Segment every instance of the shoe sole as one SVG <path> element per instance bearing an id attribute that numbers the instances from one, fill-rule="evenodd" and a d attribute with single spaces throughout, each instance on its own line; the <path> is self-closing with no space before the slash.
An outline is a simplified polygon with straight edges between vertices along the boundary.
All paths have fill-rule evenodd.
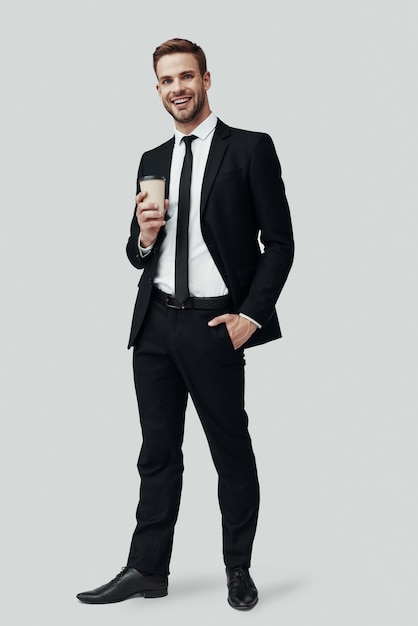
<path id="1" fill-rule="evenodd" d="M 163 589 L 146 590 L 139 592 L 134 593 L 120 598 L 114 599 L 84 599 L 77 596 L 77 597 L 81 602 L 89 604 L 108 604 L 120 602 L 128 599 L 136 597 L 153 598 L 157 598 L 164 597 L 168 595 L 168 588 L 161 588 Z"/>
<path id="2" fill-rule="evenodd" d="M 251 605 L 245 606 L 237 606 L 232 603 L 231 602 L 228 597 L 228 604 L 233 608 L 237 610 L 245 611 L 246 610 L 250 610 L 255 607 L 258 602 L 258 597 Z"/>
<path id="3" fill-rule="evenodd" d="M 143 592 L 143 597 L 146 598 L 156 598 L 163 597 L 168 595 L 168 591 L 166 587 L 165 589 L 151 590 L 147 590 Z"/>

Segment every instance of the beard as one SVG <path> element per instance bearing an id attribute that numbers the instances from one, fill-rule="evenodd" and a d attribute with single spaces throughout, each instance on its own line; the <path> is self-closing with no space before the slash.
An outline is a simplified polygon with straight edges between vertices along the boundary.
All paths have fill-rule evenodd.
<path id="1" fill-rule="evenodd" d="M 177 111 L 171 101 L 167 102 L 163 100 L 163 104 L 168 113 L 174 118 L 176 122 L 180 123 L 187 124 L 191 122 L 196 119 L 196 118 L 202 110 L 205 104 L 205 99 L 206 91 L 201 91 L 197 94 L 197 98 L 193 105 L 192 109 L 189 111 Z M 185 96 L 189 94 L 180 94 L 179 97 Z"/>

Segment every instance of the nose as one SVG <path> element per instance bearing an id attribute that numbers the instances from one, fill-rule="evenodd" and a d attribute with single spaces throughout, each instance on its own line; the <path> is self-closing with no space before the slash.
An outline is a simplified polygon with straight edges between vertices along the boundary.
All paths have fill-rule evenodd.
<path id="1" fill-rule="evenodd" d="M 180 78 L 174 78 L 172 84 L 172 91 L 176 93 L 177 92 L 183 90 L 182 81 Z"/>

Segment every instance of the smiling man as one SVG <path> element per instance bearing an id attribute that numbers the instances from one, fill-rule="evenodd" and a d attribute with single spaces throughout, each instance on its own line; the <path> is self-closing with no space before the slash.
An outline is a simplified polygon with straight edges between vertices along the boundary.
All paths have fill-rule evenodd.
<path id="1" fill-rule="evenodd" d="M 189 58 L 191 67 L 185 69 L 185 54 L 179 53 L 160 58 L 159 65 L 163 74 L 158 77 L 159 81 L 157 87 L 164 106 L 178 124 L 181 124 L 182 132 L 189 134 L 188 125 L 191 124 L 193 128 L 210 114 L 210 110 L 206 93 L 210 86 L 210 75 L 207 70 L 202 74 L 195 58 L 190 53 Z M 177 93 L 181 94 L 180 98 Z"/>
<path id="2" fill-rule="evenodd" d="M 210 109 L 207 93 L 212 83 L 201 47 L 185 39 L 171 39 L 156 48 L 153 58 L 158 93 L 167 112 L 175 119 L 174 138 L 142 155 L 138 173 L 136 205 L 127 246 L 128 260 L 142 272 L 128 346 L 133 349 L 133 368 L 142 434 L 142 444 L 138 465 L 141 481 L 137 518 L 126 566 L 114 579 L 98 588 L 77 595 L 85 603 L 114 603 L 132 596 L 159 597 L 166 596 L 174 530 L 180 503 L 183 467 L 182 447 L 186 406 L 189 395 L 200 418 L 218 475 L 218 496 L 222 517 L 223 551 L 230 606 L 243 611 L 255 607 L 259 594 L 249 571 L 259 508 L 259 486 L 244 400 L 244 349 L 281 337 L 275 306 L 293 262 L 294 247 L 290 214 L 275 148 L 269 134 L 233 129 L 222 122 Z M 154 174 L 166 178 L 166 199 L 162 208 L 148 201 L 146 193 L 140 191 L 140 178 Z M 204 542 L 203 532 L 195 534 Z"/>

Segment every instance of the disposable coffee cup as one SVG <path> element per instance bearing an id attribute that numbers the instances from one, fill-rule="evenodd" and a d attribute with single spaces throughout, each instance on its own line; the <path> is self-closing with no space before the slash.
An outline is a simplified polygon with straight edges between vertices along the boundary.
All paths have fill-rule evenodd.
<path id="1" fill-rule="evenodd" d="M 166 180 L 163 176 L 148 175 L 143 177 L 139 179 L 140 185 L 140 191 L 146 191 L 147 195 L 144 201 L 158 204 L 158 213 L 161 217 L 164 213 L 165 186 Z"/>

